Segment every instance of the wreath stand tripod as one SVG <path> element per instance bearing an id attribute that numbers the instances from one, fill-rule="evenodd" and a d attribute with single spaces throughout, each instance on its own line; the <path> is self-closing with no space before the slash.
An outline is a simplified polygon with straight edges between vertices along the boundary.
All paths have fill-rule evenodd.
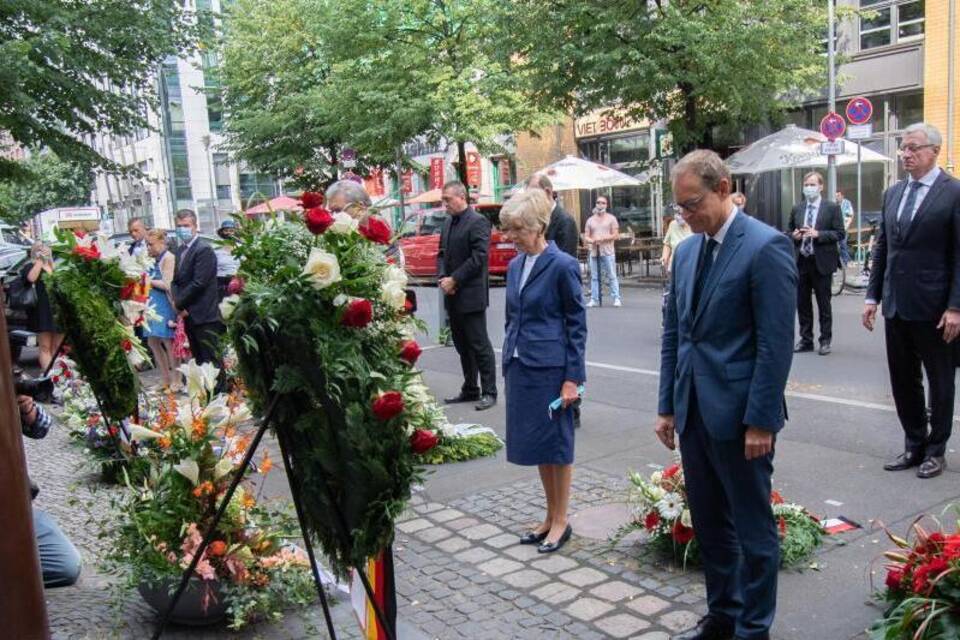
<path id="1" fill-rule="evenodd" d="M 280 396 L 275 394 L 269 404 L 258 429 L 244 456 L 240 468 L 222 498 L 213 520 L 194 554 L 191 562 L 184 572 L 177 588 L 152 637 L 153 640 L 159 640 L 176 606 L 187 587 L 196 567 L 213 538 L 219 524 L 237 488 L 240 484 L 271 421 Z M 281 428 L 276 433 L 286 473 L 302 536 L 310 564 L 314 583 L 321 603 L 329 636 L 333 640 L 337 638 L 325 590 L 321 580 L 312 544 L 303 511 L 298 476 L 292 472 L 292 462 L 285 434 Z M 385 601 L 386 607 L 382 607 L 378 604 L 364 567 L 355 567 L 364 589 L 368 600 L 374 611 L 377 623 L 389 640 L 396 640 L 396 623 L 395 588 L 393 573 L 392 550 L 389 544 L 383 551 L 387 574 L 384 584 L 387 592 Z M 322 487 L 330 503 L 334 505 L 334 523 L 342 540 L 347 542 L 350 534 L 346 527 L 346 521 L 335 500 L 329 485 L 323 477 Z"/>

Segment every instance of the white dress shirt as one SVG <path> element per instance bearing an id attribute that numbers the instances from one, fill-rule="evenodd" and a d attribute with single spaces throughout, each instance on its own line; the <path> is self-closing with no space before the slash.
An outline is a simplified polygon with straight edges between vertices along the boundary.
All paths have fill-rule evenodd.
<path id="1" fill-rule="evenodd" d="M 734 219 L 738 212 L 736 206 L 733 206 L 730 214 L 724 223 L 714 236 L 712 236 L 706 233 L 704 235 L 706 239 L 713 239 L 718 244 L 714 249 L 713 259 L 715 260 L 726 235 Z"/>

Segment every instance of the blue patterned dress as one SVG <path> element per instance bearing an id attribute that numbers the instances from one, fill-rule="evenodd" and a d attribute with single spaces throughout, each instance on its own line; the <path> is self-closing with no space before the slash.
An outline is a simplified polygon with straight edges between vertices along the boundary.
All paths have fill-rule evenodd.
<path id="1" fill-rule="evenodd" d="M 159 319 L 147 322 L 144 326 L 144 336 L 165 339 L 173 339 L 176 328 L 170 326 L 170 322 L 176 320 L 176 313 L 170 301 L 167 291 L 152 287 L 150 291 L 150 302 L 152 307 Z M 165 252 L 157 257 L 154 265 L 149 272 L 150 280 L 159 280 L 163 279 L 160 263 L 169 252 Z"/>

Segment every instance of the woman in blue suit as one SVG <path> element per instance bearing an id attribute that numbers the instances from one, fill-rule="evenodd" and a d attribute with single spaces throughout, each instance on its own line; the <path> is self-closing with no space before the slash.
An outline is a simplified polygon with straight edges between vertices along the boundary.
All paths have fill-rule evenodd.
<path id="1" fill-rule="evenodd" d="M 551 212 L 551 204 L 541 189 L 531 189 L 512 197 L 500 213 L 501 229 L 521 252 L 510 264 L 507 277 L 506 329 L 503 350 L 503 369 L 506 382 L 507 412 L 506 444 L 508 461 L 522 465 L 537 465 L 546 496 L 547 512 L 545 520 L 537 527 L 521 536 L 520 544 L 539 544 L 538 551 L 544 553 L 558 551 L 573 533 L 567 518 L 574 454 L 574 430 L 572 404 L 579 396 L 578 388 L 585 380 L 586 317 L 578 262 L 544 238 Z M 550 408 L 559 397 L 559 407 Z"/>

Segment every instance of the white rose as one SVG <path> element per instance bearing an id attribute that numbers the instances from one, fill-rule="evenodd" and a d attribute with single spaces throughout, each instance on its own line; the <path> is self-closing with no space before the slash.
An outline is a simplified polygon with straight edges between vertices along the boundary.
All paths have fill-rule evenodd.
<path id="1" fill-rule="evenodd" d="M 659 486 L 662 479 L 662 471 L 656 471 L 651 475 L 650 482 L 655 485 Z"/>
<path id="2" fill-rule="evenodd" d="M 356 231 L 359 225 L 359 222 L 348 214 L 344 212 L 338 212 L 333 215 L 334 221 L 328 230 L 331 232 L 339 234 L 348 234 Z"/>
<path id="3" fill-rule="evenodd" d="M 408 280 L 405 270 L 394 265 L 389 265 L 384 276 L 384 284 L 395 283 L 402 287 L 406 287 Z"/>
<path id="4" fill-rule="evenodd" d="M 236 294 L 225 297 L 219 305 L 220 314 L 223 320 L 228 320 L 232 315 L 240 300 L 240 296 Z"/>
<path id="5" fill-rule="evenodd" d="M 333 300 L 333 304 L 338 307 L 348 303 L 350 301 L 350 297 L 344 294 L 338 294 Z"/>
<path id="6" fill-rule="evenodd" d="M 383 287 L 381 296 L 384 303 L 396 310 L 403 310 L 406 300 L 406 293 L 402 285 L 396 282 L 387 282 Z"/>
<path id="7" fill-rule="evenodd" d="M 311 279 L 313 287 L 317 289 L 324 289 L 341 280 L 340 267 L 335 255 L 322 250 L 318 248 L 313 248 L 305 265 L 302 273 Z"/>

